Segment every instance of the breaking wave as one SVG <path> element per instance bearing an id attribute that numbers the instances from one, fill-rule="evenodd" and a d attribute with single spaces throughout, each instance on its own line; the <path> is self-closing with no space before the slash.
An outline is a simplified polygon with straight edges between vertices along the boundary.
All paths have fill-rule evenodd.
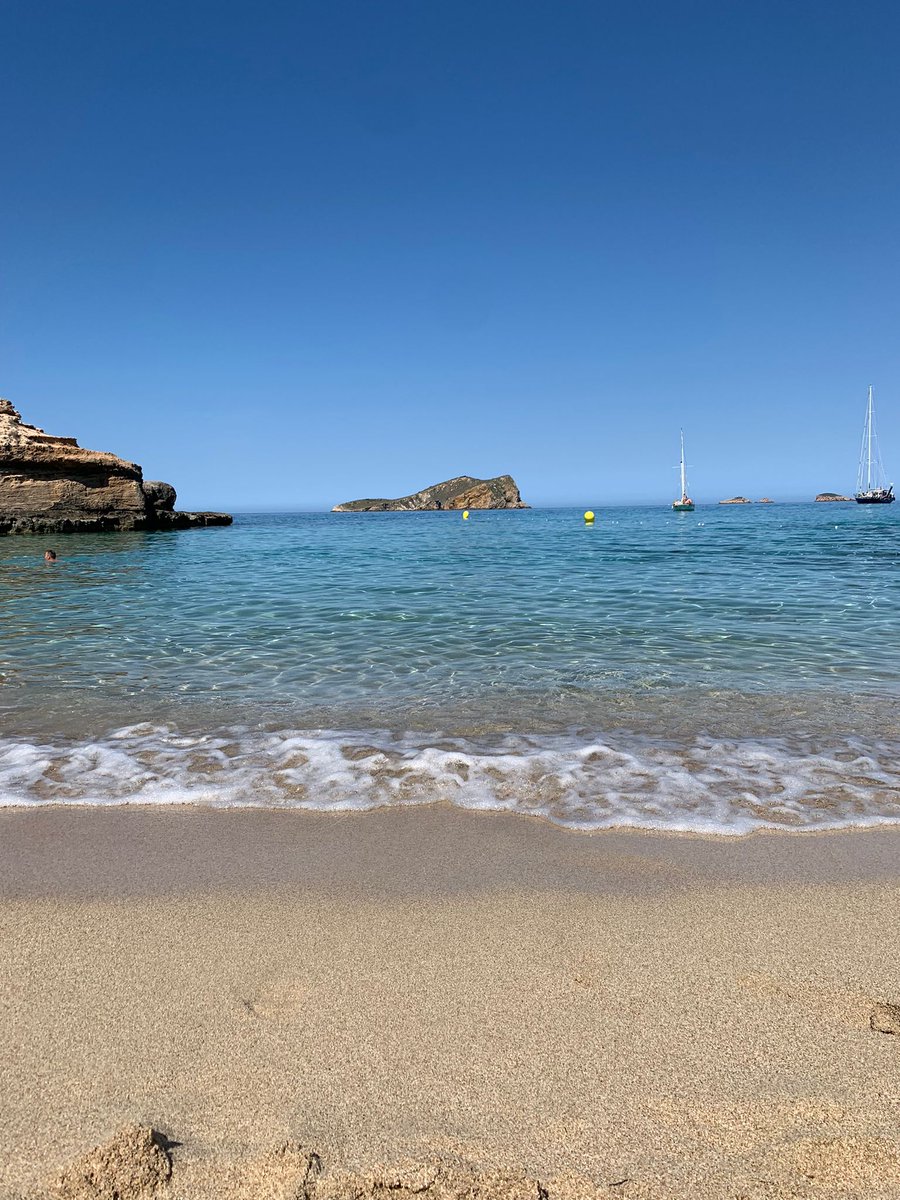
<path id="1" fill-rule="evenodd" d="M 851 738 L 824 747 L 807 738 L 725 739 L 699 736 L 683 741 L 620 733 L 599 737 L 556 735 L 469 738 L 344 731 L 263 731 L 239 727 L 191 734 L 164 725 L 141 724 L 123 727 L 91 742 L 0 738 L 0 806 L 166 804 L 295 808 L 322 811 L 363 811 L 385 806 L 449 803 L 462 808 L 519 812 L 582 831 L 621 827 L 736 835 L 758 829 L 819 830 L 900 822 L 900 743 Z"/>

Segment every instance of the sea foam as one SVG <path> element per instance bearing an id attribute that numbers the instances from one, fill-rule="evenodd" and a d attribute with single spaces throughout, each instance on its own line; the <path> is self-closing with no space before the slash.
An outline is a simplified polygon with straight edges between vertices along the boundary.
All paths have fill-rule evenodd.
<path id="1" fill-rule="evenodd" d="M 627 827 L 734 835 L 758 829 L 820 830 L 900 821 L 900 744 L 852 737 L 824 747 L 804 738 L 720 739 L 700 735 L 686 742 L 627 733 L 585 738 L 584 734 L 467 738 L 374 732 L 263 730 L 238 727 L 191 734 L 167 726 L 144 724 L 120 728 L 93 742 L 0 739 L 0 802 L 3 806 L 165 804 L 299 808 L 320 811 L 362 811 L 384 806 L 449 803 L 462 808 L 519 812 L 582 831 Z"/>

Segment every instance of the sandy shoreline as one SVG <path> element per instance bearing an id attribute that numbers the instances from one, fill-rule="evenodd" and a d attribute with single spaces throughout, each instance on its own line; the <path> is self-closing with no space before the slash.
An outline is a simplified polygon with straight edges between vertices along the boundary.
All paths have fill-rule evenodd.
<path id="1" fill-rule="evenodd" d="M 575 1174 L 604 1194 L 629 1197 L 900 1196 L 900 1038 L 871 1030 L 872 1003 L 900 1000 L 900 830 L 719 839 L 620 833 L 577 835 L 523 818 L 440 809 L 380 812 L 344 817 L 261 810 L 47 810 L 0 812 L 0 1086 L 0 1196 L 18 1198 L 70 1159 L 129 1123 L 151 1123 L 175 1140 L 173 1196 L 267 1195 L 247 1182 L 247 1161 L 288 1138 L 318 1150 L 326 1164 L 359 1169 L 406 1158 L 521 1171 L 547 1182 Z"/>

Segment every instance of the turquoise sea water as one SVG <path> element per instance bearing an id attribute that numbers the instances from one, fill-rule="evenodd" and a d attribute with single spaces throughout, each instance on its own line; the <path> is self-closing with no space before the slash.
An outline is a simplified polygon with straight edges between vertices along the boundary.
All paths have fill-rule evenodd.
<path id="1" fill-rule="evenodd" d="M 653 508 L 609 509 L 589 528 L 573 510 L 455 514 L 315 514 L 242 516 L 228 529 L 57 538 L 58 564 L 43 563 L 44 540 L 0 539 L 0 803 L 153 802 L 257 803 L 349 808 L 442 800 L 464 805 L 521 809 L 586 829 L 620 823 L 736 832 L 765 823 L 799 828 L 900 819 L 900 589 L 900 512 L 842 504 L 699 508 L 689 515 Z"/>

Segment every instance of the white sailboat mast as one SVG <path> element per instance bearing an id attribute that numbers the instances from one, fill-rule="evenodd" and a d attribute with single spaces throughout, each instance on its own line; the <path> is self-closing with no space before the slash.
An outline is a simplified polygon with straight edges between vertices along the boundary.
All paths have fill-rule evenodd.
<path id="1" fill-rule="evenodd" d="M 684 441 L 683 430 L 681 430 L 681 459 L 680 463 L 681 483 L 681 493 L 683 501 L 686 497 L 686 485 L 685 468 L 684 445 Z"/>
<path id="2" fill-rule="evenodd" d="M 872 469 L 873 463 L 872 450 L 873 428 L 873 390 L 870 384 L 868 391 L 867 422 L 867 441 L 868 445 L 867 462 L 867 490 L 872 490 Z"/>

